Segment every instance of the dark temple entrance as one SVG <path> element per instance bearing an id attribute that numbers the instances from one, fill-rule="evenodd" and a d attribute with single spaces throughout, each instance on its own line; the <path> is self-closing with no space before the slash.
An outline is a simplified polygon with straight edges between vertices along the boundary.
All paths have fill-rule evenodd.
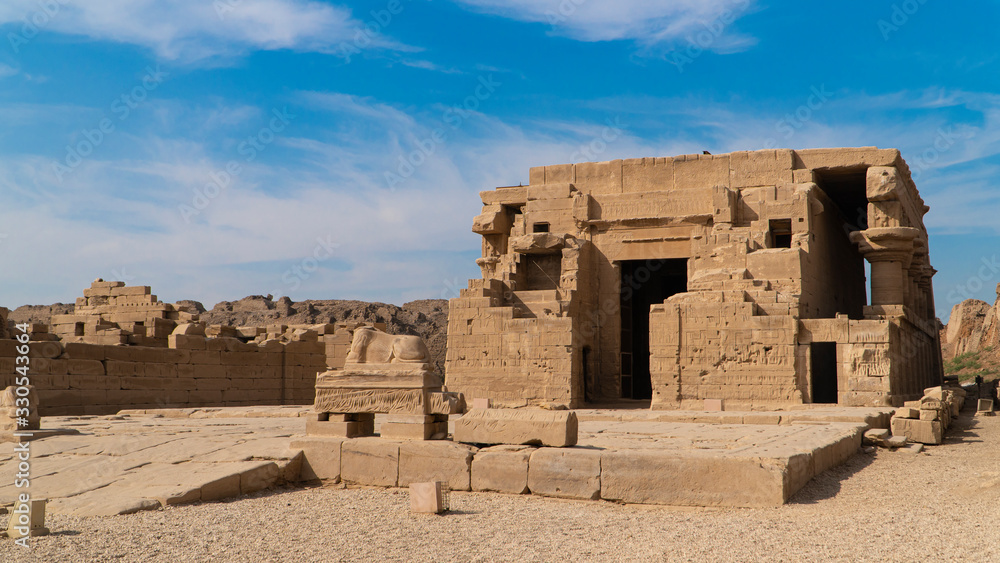
<path id="1" fill-rule="evenodd" d="M 632 399 L 650 399 L 652 395 L 649 355 L 649 314 L 651 305 L 660 303 L 674 294 L 687 291 L 687 258 L 681 259 L 661 259 L 620 261 L 621 277 L 621 381 L 622 397 Z"/>
<path id="2" fill-rule="evenodd" d="M 838 403 L 837 371 L 837 342 L 812 342 L 811 347 L 811 375 L 812 403 Z"/>

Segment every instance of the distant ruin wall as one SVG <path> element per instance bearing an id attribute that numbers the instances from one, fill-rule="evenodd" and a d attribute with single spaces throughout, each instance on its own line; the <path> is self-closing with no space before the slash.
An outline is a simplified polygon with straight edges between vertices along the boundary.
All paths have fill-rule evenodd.
<path id="1" fill-rule="evenodd" d="M 81 343 L 29 342 L 30 378 L 38 392 L 41 416 L 94 414 L 112 414 L 122 409 L 307 404 L 313 403 L 316 375 L 327 368 L 325 344 L 321 341 L 266 342 L 262 344 L 246 344 L 234 338 L 208 338 L 196 336 L 175 338 L 171 348 L 99 345 Z M 0 387 L 13 384 L 17 341 L 0 339 Z"/>

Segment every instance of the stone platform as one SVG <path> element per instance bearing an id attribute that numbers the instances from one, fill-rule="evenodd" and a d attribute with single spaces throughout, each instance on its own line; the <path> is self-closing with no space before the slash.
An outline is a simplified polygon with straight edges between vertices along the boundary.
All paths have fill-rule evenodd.
<path id="1" fill-rule="evenodd" d="M 680 423 L 732 424 L 782 425 L 800 422 L 841 422 L 865 424 L 872 428 L 889 428 L 895 407 L 843 407 L 825 405 L 801 405 L 790 407 L 786 410 L 774 411 L 703 411 L 628 409 L 575 409 L 580 421 L 673 422 Z"/>
<path id="2" fill-rule="evenodd" d="M 42 428 L 78 429 L 79 435 L 50 436 L 30 443 L 32 498 L 49 498 L 49 512 L 82 516 L 105 516 L 239 496 L 287 482 L 318 480 L 390 487 L 435 480 L 447 481 L 453 490 L 493 491 L 579 499 L 604 499 L 624 502 L 702 506 L 779 506 L 816 474 L 845 460 L 856 452 L 867 424 L 858 411 L 826 412 L 823 416 L 848 417 L 855 422 L 771 419 L 770 424 L 723 424 L 670 422 L 643 419 L 649 411 L 577 411 L 581 416 L 578 446 L 567 448 L 500 446 L 482 448 L 446 441 L 395 441 L 378 438 L 340 439 L 303 436 L 310 407 L 231 407 L 124 411 L 116 416 L 42 417 Z M 0 473 L 11 476 L 0 490 L 0 503 L 10 503 L 20 491 L 12 485 L 17 469 L 12 443 L 0 451 Z M 737 416 L 733 413 L 697 413 L 706 416 Z"/>
<path id="3" fill-rule="evenodd" d="M 232 407 L 224 409 L 173 409 L 169 418 L 160 413 L 148 415 L 138 411 L 118 416 L 42 417 L 42 428 L 78 429 L 79 435 L 52 436 L 30 442 L 31 494 L 34 499 L 48 498 L 48 512 L 81 516 L 106 516 L 155 509 L 163 506 L 221 499 L 250 493 L 298 478 L 302 452 L 287 449 L 291 436 L 303 432 L 305 408 Z M 26 491 L 13 486 L 18 461 L 10 443 L 0 450 L 0 472 L 6 485 L 0 488 L 0 504 L 13 502 L 17 494 Z"/>
<path id="4" fill-rule="evenodd" d="M 516 446 L 475 447 L 451 442 L 401 442 L 374 438 L 340 439 L 313 437 L 293 440 L 291 448 L 304 450 L 301 479 L 375 486 L 406 486 L 412 482 L 445 480 L 453 490 L 492 491 L 581 499 L 604 499 L 624 502 L 697 506 L 757 507 L 781 505 L 817 474 L 850 458 L 860 447 L 863 432 L 871 426 L 862 422 L 803 421 L 783 425 L 682 423 L 651 421 L 589 421 L 581 422 L 578 446 L 567 448 Z"/>

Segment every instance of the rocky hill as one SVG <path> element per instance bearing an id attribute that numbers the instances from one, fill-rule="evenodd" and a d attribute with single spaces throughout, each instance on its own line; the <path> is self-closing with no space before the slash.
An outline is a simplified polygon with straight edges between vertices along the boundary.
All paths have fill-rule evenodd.
<path id="1" fill-rule="evenodd" d="M 236 326 L 263 326 L 277 324 L 309 324 L 332 323 L 340 321 L 386 322 L 388 332 L 395 334 L 408 334 L 420 336 L 427 344 L 437 369 L 442 373 L 446 346 L 448 301 L 442 299 L 420 300 L 409 302 L 400 307 L 392 304 L 346 300 L 310 300 L 295 302 L 286 297 L 274 300 L 269 296 L 248 296 L 237 301 L 222 301 L 208 311 L 200 302 L 187 300 L 176 302 L 192 312 L 199 312 L 201 320 L 208 323 Z M 60 304 L 49 305 L 32 305 L 19 307 L 10 313 L 9 320 L 17 322 L 30 322 L 48 324 L 51 315 L 72 313 L 74 305 Z"/>
<path id="2" fill-rule="evenodd" d="M 940 332 L 941 343 L 946 375 L 961 375 L 965 380 L 980 375 L 987 379 L 1000 375 L 1000 296 L 1000 285 L 998 285 L 998 296 L 993 305 L 981 300 L 969 299 L 954 306 L 951 311 L 949 321 Z"/>
<path id="3" fill-rule="evenodd" d="M 11 312 L 9 316 L 9 320 L 19 323 L 29 323 L 48 324 L 52 315 L 69 314 L 73 313 L 75 306 L 74 304 L 57 303 L 52 305 L 27 305 L 19 307 Z"/>

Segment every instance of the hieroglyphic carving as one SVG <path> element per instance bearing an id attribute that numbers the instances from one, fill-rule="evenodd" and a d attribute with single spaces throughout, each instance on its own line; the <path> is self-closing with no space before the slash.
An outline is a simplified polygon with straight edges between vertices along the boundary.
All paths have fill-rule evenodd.
<path id="1" fill-rule="evenodd" d="M 316 394 L 314 408 L 317 412 L 340 413 L 372 413 L 427 414 L 427 406 L 424 400 L 424 390 L 416 389 L 395 390 L 391 389 L 338 389 L 318 388 Z"/>

